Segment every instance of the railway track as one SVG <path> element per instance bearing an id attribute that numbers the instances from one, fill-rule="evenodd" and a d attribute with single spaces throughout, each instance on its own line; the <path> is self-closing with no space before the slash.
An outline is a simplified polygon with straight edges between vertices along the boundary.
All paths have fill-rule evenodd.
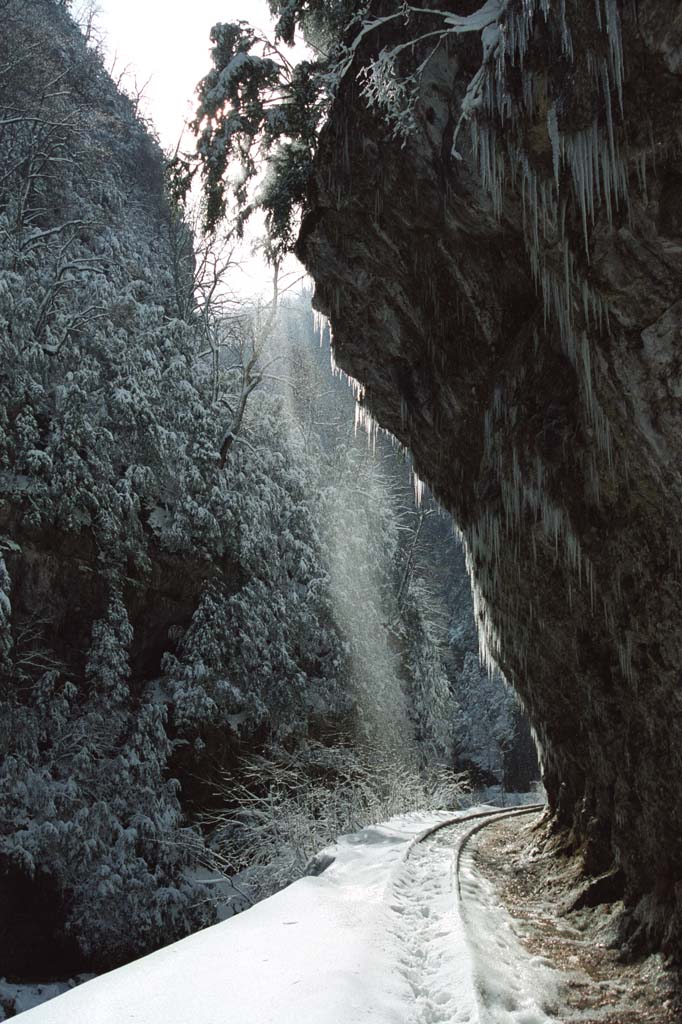
<path id="1" fill-rule="evenodd" d="M 546 808 L 544 803 L 535 803 L 515 807 L 508 809 L 497 809 L 486 811 L 479 811 L 463 816 L 454 817 L 431 827 L 418 835 L 409 845 L 404 857 L 408 860 L 414 848 L 441 830 L 453 828 L 475 820 L 478 824 L 469 828 L 460 844 L 464 847 L 472 836 L 495 820 L 532 813 L 538 813 Z"/>
<path id="2" fill-rule="evenodd" d="M 532 992 L 527 992 L 528 978 L 517 978 L 507 983 L 506 979 L 496 978 L 494 962 L 503 963 L 521 955 L 512 937 L 491 920 L 486 927 L 485 914 L 493 909 L 498 913 L 494 895 L 485 892 L 466 853 L 471 838 L 482 829 L 508 817 L 533 814 L 543 810 L 544 805 L 536 804 L 513 809 L 478 812 L 444 821 L 417 836 L 410 844 L 393 879 L 388 901 L 391 917 L 389 926 L 401 943 L 400 972 L 411 990 L 414 1001 L 414 1024 L 498 1024 L 536 1024 L 553 1019 L 536 1001 Z M 496 907 L 485 907 L 492 899 Z"/>

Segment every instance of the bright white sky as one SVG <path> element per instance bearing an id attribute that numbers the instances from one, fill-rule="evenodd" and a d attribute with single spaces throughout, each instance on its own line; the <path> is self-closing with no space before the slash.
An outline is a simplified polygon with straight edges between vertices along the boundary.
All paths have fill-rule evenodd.
<path id="1" fill-rule="evenodd" d="M 121 86 L 130 94 L 134 85 L 145 86 L 142 113 L 154 123 L 163 148 L 174 151 L 186 123 L 194 116 L 196 102 L 195 87 L 210 69 L 210 30 L 214 23 L 243 20 L 269 34 L 274 24 L 266 0 L 129 0 L 95 0 L 98 13 L 95 24 L 106 54 L 105 64 L 115 80 L 125 71 Z M 245 252 L 241 260 L 241 272 L 231 284 L 242 294 L 270 294 L 272 273 L 259 257 L 249 257 L 250 243 L 245 239 Z M 285 264 L 281 280 L 285 286 L 295 281 L 304 270 L 292 256 Z M 75 16 L 88 0 L 76 0 L 74 10 Z M 186 149 L 192 148 L 192 140 L 185 138 Z M 253 234 L 260 231 L 254 222 Z"/>
<path id="2" fill-rule="evenodd" d="M 195 105 L 194 90 L 198 82 L 210 69 L 210 28 L 218 21 L 244 20 L 264 30 L 273 25 L 266 0 L 114 0 L 96 0 L 100 12 L 96 23 L 104 37 L 105 49 L 109 56 L 107 66 L 110 70 L 115 56 L 114 79 L 129 65 L 128 84 L 136 77 L 139 86 L 151 78 L 145 90 L 145 111 L 153 120 L 165 148 L 174 148 L 181 133 L 184 121 L 193 116 Z"/>

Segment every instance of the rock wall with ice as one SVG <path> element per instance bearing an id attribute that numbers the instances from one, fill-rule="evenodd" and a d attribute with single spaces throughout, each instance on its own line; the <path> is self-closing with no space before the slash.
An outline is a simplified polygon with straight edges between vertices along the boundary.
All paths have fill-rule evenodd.
<path id="1" fill-rule="evenodd" d="M 626 907 L 622 938 L 632 946 L 679 948 L 682 925 L 681 771 L 682 455 L 682 15 L 675 1 L 507 0 L 479 31 L 441 32 L 450 4 L 389 20 L 361 36 L 322 135 L 298 252 L 316 281 L 316 305 L 331 318 L 337 363 L 362 384 L 367 410 L 413 451 L 416 470 L 455 515 L 468 549 L 484 657 L 498 663 L 521 695 L 543 747 L 545 780 L 555 822 L 592 874 L 615 871 L 623 878 Z M 413 88 L 408 118 L 375 103 L 366 83 L 390 53 L 400 53 L 390 66 L 399 101 Z M 478 4 L 462 3 L 456 14 L 474 14 Z M 373 14 L 389 13 L 390 4 L 379 3 Z"/>

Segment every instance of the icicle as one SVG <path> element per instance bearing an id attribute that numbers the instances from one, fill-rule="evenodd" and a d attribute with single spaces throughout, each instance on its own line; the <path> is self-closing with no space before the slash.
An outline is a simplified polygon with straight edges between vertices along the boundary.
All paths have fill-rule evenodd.
<path id="1" fill-rule="evenodd" d="M 424 492 L 424 484 L 414 469 L 412 471 L 412 478 L 415 501 L 418 508 L 421 508 Z"/>
<path id="2" fill-rule="evenodd" d="M 605 0 L 606 16 L 606 30 L 609 42 L 610 52 L 610 66 L 616 80 L 616 88 L 621 116 L 623 112 L 623 87 L 624 67 L 622 43 L 622 36 L 619 11 L 615 0 Z"/>
<path id="3" fill-rule="evenodd" d="M 325 331 L 329 331 L 330 343 L 330 349 L 332 341 L 333 343 L 331 324 L 329 320 L 325 315 L 314 309 L 313 310 L 313 329 L 318 336 L 320 349 L 323 347 Z"/>
<path id="4" fill-rule="evenodd" d="M 559 183 L 559 161 L 561 154 L 561 141 L 559 137 L 559 124 L 556 114 L 556 103 L 552 103 L 547 114 L 547 130 L 552 148 L 552 162 L 554 166 L 554 178 L 558 189 Z"/>

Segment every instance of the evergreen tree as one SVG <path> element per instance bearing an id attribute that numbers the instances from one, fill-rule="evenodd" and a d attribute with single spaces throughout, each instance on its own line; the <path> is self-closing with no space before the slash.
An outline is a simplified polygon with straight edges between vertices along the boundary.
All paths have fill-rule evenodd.
<path id="1" fill-rule="evenodd" d="M 3 702 L 3 745 L 13 750 L 0 769 L 0 803 L 3 813 L 0 859 L 31 874 L 39 870 L 52 876 L 65 904 L 65 927 L 76 939 L 88 962 L 109 967 L 211 920 L 201 901 L 201 889 L 185 880 L 184 873 L 191 847 L 191 836 L 181 828 L 181 815 L 174 784 L 164 778 L 169 749 L 161 709 L 150 704 L 131 708 L 128 690 L 128 650 L 132 634 L 120 595 L 113 592 L 104 618 L 95 622 L 87 663 L 85 694 L 54 672 L 43 675 L 35 688 L 30 707 L 13 698 Z"/>

